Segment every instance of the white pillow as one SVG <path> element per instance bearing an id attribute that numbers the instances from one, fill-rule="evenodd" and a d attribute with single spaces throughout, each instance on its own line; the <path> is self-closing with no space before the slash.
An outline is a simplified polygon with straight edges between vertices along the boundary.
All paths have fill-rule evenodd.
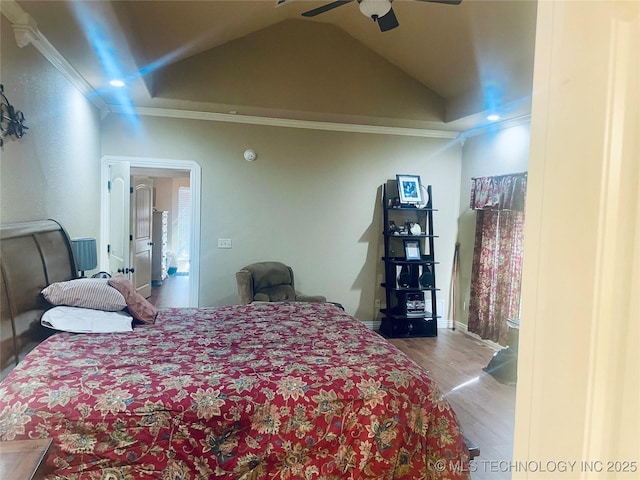
<path id="1" fill-rule="evenodd" d="M 65 306 L 60 306 L 49 309 L 45 312 L 41 319 L 41 324 L 46 327 L 59 330 L 76 333 L 99 333 L 122 332 L 133 331 L 132 324 L 133 318 L 125 312 L 108 312 L 100 310 Z"/>
<path id="2" fill-rule="evenodd" d="M 124 309 L 127 305 L 123 295 L 117 290 L 108 284 L 108 279 L 81 278 L 63 282 L 53 283 L 41 291 L 43 295 L 52 305 L 61 306 L 59 305 L 78 307 L 109 311 L 118 311 Z"/>

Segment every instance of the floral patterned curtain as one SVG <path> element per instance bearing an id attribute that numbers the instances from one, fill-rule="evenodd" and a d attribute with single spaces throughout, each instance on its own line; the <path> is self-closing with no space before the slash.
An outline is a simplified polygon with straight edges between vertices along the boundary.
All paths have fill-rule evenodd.
<path id="1" fill-rule="evenodd" d="M 472 208 L 477 210 L 477 218 L 470 294 L 468 330 L 479 335 L 482 339 L 489 339 L 502 345 L 506 345 L 508 341 L 508 332 L 507 319 L 519 317 L 520 292 L 522 269 L 524 219 L 524 202 L 526 194 L 526 173 L 496 177 L 486 177 L 474 179 L 471 198 Z"/>
<path id="2" fill-rule="evenodd" d="M 478 177 L 472 179 L 471 199 L 470 206 L 472 210 L 510 210 L 523 211 L 524 208 L 527 184 L 527 173 L 522 173 L 488 177 Z"/>

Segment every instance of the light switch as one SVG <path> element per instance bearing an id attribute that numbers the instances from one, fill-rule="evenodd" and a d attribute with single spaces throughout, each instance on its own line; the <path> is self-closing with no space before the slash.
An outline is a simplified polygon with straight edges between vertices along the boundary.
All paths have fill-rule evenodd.
<path id="1" fill-rule="evenodd" d="M 218 241 L 218 248 L 223 249 L 231 249 L 232 247 L 232 240 L 227 238 L 219 238 Z"/>

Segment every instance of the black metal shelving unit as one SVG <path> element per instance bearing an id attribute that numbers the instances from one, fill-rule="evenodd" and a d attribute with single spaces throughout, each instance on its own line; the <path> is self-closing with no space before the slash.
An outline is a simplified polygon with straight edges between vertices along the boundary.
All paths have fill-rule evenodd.
<path id="1" fill-rule="evenodd" d="M 381 285 L 385 290 L 386 307 L 379 310 L 383 315 L 379 332 L 389 337 L 430 337 L 437 336 L 437 312 L 435 270 L 437 264 L 435 260 L 434 245 L 433 212 L 432 185 L 426 187 L 427 200 L 425 206 L 413 206 L 399 205 L 397 201 L 397 189 L 391 181 L 383 185 L 384 239 L 384 254 L 383 258 L 385 275 L 384 281 Z M 407 259 L 405 247 L 407 241 L 419 242 L 419 259 Z M 408 226 L 413 223 L 419 223 L 421 232 L 413 235 Z"/>

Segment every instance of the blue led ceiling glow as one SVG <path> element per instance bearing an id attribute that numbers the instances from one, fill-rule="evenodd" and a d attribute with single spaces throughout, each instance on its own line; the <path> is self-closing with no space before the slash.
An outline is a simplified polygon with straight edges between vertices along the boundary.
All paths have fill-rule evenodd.
<path id="1" fill-rule="evenodd" d="M 110 13 L 112 18 L 116 18 L 114 13 L 102 10 L 107 6 L 106 2 L 69 2 L 75 16 L 104 71 L 107 78 L 126 79 L 132 75 L 126 75 L 123 71 L 118 60 L 118 54 L 114 49 L 115 44 L 112 40 L 110 30 L 103 19 Z M 115 99 L 115 103 L 123 107 L 127 114 L 136 115 L 133 103 L 126 88 L 114 88 L 107 85 L 96 92 L 99 94 L 107 92 Z M 133 77 L 138 77 L 137 71 Z"/>
<path id="2" fill-rule="evenodd" d="M 126 85 L 130 85 L 132 81 L 142 76 L 147 75 L 180 58 L 187 49 L 204 41 L 211 32 L 193 40 L 186 45 L 159 58 L 142 67 L 137 71 L 125 74 L 118 60 L 118 52 L 114 51 L 111 31 L 104 19 L 111 18 L 114 23 L 117 17 L 111 6 L 106 2 L 69 2 L 75 13 L 74 14 L 86 37 L 93 49 L 103 68 L 107 78 L 112 79 L 122 79 Z M 135 110 L 133 102 L 128 93 L 126 88 L 114 88 L 110 86 L 106 86 L 97 93 L 108 92 L 111 97 L 116 99 L 116 103 L 124 108 L 126 113 L 135 115 Z"/>
<path id="3" fill-rule="evenodd" d="M 102 13 L 92 8 L 98 4 L 91 2 L 70 2 L 76 18 L 84 33 L 89 43 L 92 47 L 104 70 L 108 78 L 124 78 L 125 76 L 117 61 L 117 56 L 113 49 L 113 43 L 110 37 L 109 30 L 103 21 Z"/>
<path id="4" fill-rule="evenodd" d="M 499 107 L 501 103 L 501 93 L 498 87 L 494 84 L 489 84 L 484 87 L 483 91 L 485 103 L 485 110 L 490 114 L 495 115 L 499 115 Z"/>
<path id="5" fill-rule="evenodd" d="M 511 114 L 522 109 L 523 105 L 531 101 L 531 94 L 518 98 L 508 102 L 505 102 L 503 91 L 495 84 L 488 84 L 483 88 L 484 104 L 485 111 L 488 117 L 494 115 L 498 116 L 498 119 L 487 119 L 490 121 L 503 120 Z"/>

